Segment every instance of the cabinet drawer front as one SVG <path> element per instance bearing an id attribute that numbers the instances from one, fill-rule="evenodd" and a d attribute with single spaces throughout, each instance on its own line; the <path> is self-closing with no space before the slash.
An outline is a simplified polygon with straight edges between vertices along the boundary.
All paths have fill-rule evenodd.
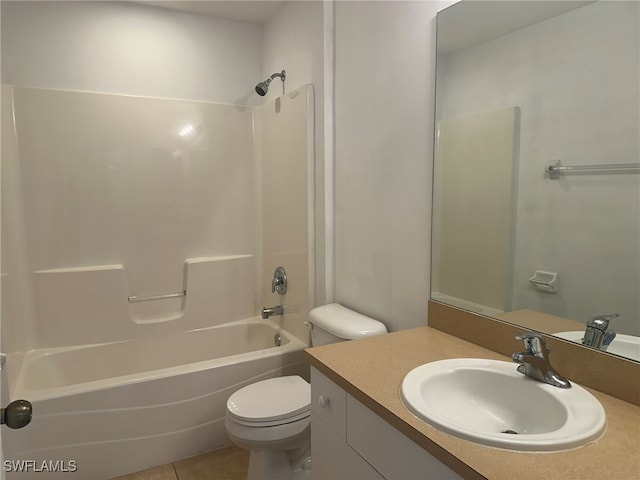
<path id="1" fill-rule="evenodd" d="M 346 392 L 313 367 L 311 367 L 311 405 L 312 411 L 326 423 L 343 442 L 346 438 Z"/>
<path id="2" fill-rule="evenodd" d="M 347 407 L 349 418 L 347 425 L 347 442 L 355 450 L 371 465 L 387 479 L 421 479 L 462 480 L 462 478 L 403 434 L 374 413 L 350 395 L 347 395 Z"/>

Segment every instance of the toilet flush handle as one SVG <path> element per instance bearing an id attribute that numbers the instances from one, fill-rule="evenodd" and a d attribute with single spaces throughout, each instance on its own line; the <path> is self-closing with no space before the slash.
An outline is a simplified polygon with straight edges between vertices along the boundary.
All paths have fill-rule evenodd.
<path id="1" fill-rule="evenodd" d="M 329 405 L 330 401 L 329 398 L 322 395 L 320 395 L 318 399 L 318 403 L 321 408 L 324 408 Z"/>

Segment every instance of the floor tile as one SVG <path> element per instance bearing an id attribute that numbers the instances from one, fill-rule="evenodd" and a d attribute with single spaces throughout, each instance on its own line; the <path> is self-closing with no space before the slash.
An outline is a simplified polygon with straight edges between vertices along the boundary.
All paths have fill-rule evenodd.
<path id="1" fill-rule="evenodd" d="M 129 474 L 112 479 L 113 480 L 177 480 L 177 477 L 174 468 L 172 464 L 166 464 L 141 471 Z"/>
<path id="2" fill-rule="evenodd" d="M 247 476 L 249 457 L 249 451 L 233 446 L 198 456 L 185 459 L 174 463 L 175 470 L 179 480 L 245 480 Z"/>

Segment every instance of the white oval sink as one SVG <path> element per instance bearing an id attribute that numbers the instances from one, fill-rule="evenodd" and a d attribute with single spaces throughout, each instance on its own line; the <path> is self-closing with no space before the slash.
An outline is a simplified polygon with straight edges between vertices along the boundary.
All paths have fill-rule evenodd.
<path id="1" fill-rule="evenodd" d="M 493 360 L 464 358 L 438 361 L 419 366 L 406 375 L 401 386 L 402 398 L 408 408 L 417 416 L 438 429 L 462 438 L 490 446 L 513 450 L 530 451 L 555 451 L 576 448 L 598 439 L 606 428 L 606 415 L 600 402 L 586 390 L 574 384 L 571 389 L 562 389 L 527 377 L 517 372 L 515 363 Z"/>
<path id="2" fill-rule="evenodd" d="M 640 337 L 621 334 L 617 334 L 606 351 L 608 352 L 626 357 L 636 361 L 640 361 Z M 555 336 L 581 344 L 585 333 L 584 331 L 567 331 L 552 334 Z"/>

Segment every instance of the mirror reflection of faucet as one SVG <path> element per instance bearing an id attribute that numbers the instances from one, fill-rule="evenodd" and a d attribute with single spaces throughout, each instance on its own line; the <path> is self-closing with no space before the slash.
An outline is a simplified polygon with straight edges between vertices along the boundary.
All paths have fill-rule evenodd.
<path id="1" fill-rule="evenodd" d="M 598 315 L 591 318 L 587 321 L 585 333 L 581 344 L 606 351 L 609 346 L 616 336 L 616 332 L 612 330 L 609 330 L 609 324 L 612 319 L 619 317 L 619 313 L 612 313 L 614 314 L 602 315 Z"/>

